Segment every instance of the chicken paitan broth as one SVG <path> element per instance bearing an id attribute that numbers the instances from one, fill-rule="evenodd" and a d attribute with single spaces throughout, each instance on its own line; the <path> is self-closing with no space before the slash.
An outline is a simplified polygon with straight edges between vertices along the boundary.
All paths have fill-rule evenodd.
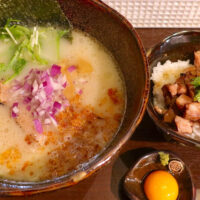
<path id="1" fill-rule="evenodd" d="M 0 109 L 0 177 L 8 179 L 24 181 L 37 181 L 49 179 L 60 176 L 78 168 L 82 163 L 86 162 L 101 151 L 111 140 L 118 129 L 122 118 L 125 103 L 123 82 L 120 75 L 115 61 L 103 46 L 93 39 L 80 31 L 74 30 L 70 33 L 70 31 L 51 28 L 36 27 L 30 28 L 14 24 L 10 24 L 2 28 L 0 40 L 0 76 L 1 80 L 0 97 L 1 102 Z"/>

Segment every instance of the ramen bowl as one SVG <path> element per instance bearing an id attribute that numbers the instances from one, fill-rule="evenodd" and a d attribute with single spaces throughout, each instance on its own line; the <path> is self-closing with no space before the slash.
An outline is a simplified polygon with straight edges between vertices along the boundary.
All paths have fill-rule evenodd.
<path id="1" fill-rule="evenodd" d="M 110 162 L 117 154 L 126 141 L 129 139 L 140 122 L 143 116 L 145 110 L 148 97 L 149 85 L 149 76 L 146 55 L 140 39 L 136 32 L 129 22 L 121 15 L 100 1 L 94 0 L 58 0 L 59 3 L 64 13 L 75 29 L 78 29 L 87 33 L 96 39 L 106 47 L 112 54 L 120 67 L 121 74 L 124 80 L 126 91 L 126 108 L 125 108 L 123 121 L 118 131 L 109 144 L 97 155 L 86 163 L 82 164 L 78 169 L 74 170 L 67 174 L 53 179 L 35 182 L 24 182 L 5 180 L 0 180 L 1 194 L 4 195 L 28 195 L 57 189 L 65 187 L 71 186 L 86 178 Z"/>

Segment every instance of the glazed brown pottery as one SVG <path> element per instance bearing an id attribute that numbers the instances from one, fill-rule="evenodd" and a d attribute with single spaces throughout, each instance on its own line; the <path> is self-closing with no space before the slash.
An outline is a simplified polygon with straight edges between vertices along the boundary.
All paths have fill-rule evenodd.
<path id="1" fill-rule="evenodd" d="M 145 110 L 148 96 L 149 86 L 149 75 L 147 65 L 147 61 L 141 41 L 136 32 L 128 21 L 118 13 L 110 8 L 102 2 L 93 0 L 58 0 L 59 3 L 62 9 L 75 29 L 79 29 L 88 33 L 99 41 L 112 53 L 119 65 L 122 77 L 124 80 L 127 97 L 127 101 L 123 123 L 115 136 L 108 146 L 98 155 L 87 163 L 85 163 L 83 167 L 73 171 L 70 173 L 52 180 L 48 180 L 40 182 L 18 182 L 6 180 L 0 180 L 0 193 L 4 195 L 26 195 L 53 190 L 64 187 L 71 186 L 86 178 L 109 162 L 117 154 L 119 150 L 131 136 L 141 120 Z"/>

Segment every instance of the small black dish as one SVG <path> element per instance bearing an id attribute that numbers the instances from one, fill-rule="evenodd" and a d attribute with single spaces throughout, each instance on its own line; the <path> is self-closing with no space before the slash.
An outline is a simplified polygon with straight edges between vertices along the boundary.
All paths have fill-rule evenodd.
<path id="1" fill-rule="evenodd" d="M 157 64 L 159 62 L 162 64 L 169 60 L 173 62 L 177 62 L 179 60 L 190 60 L 190 63 L 193 63 L 194 59 L 194 51 L 200 50 L 200 31 L 196 30 L 192 30 L 194 31 L 184 31 L 176 33 L 166 38 L 158 44 L 149 50 L 147 53 L 149 64 L 150 76 L 152 75 L 153 69 Z M 154 122 L 168 140 L 173 139 L 181 143 L 182 143 L 195 146 L 200 147 L 200 141 L 197 140 L 189 137 L 188 136 L 179 134 L 174 127 L 170 124 L 163 122 L 162 117 L 160 114 L 158 114 L 154 107 L 153 102 L 153 83 L 151 80 L 150 87 L 150 92 L 149 99 L 147 107 L 148 115 L 152 118 Z"/>
<path id="2" fill-rule="evenodd" d="M 155 151 L 150 153 L 149 153 L 140 158 L 130 170 L 125 177 L 124 184 L 124 188 L 129 198 L 135 200 L 146 200 L 145 194 L 143 188 L 143 182 L 147 175 L 153 171 L 158 170 L 164 170 L 169 172 L 176 178 L 179 188 L 179 193 L 178 200 L 195 200 L 196 195 L 196 191 L 193 183 L 190 171 L 183 161 L 176 155 L 173 153 L 169 151 Z M 159 152 L 162 152 L 166 154 L 169 154 L 169 164 L 165 166 L 161 164 Z"/>

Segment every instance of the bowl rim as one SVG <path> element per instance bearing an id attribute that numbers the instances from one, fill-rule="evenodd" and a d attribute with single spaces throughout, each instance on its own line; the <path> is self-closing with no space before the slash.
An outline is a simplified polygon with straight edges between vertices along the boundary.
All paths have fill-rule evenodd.
<path id="1" fill-rule="evenodd" d="M 149 155 L 158 154 L 159 152 L 163 152 L 167 154 L 171 154 L 173 157 L 177 157 L 180 161 L 184 163 L 185 167 L 189 174 L 191 180 L 192 188 L 192 200 L 195 200 L 196 198 L 196 189 L 194 183 L 192 174 L 189 167 L 186 164 L 180 156 L 179 156 L 175 153 L 169 150 L 153 150 L 146 153 L 139 157 L 126 174 L 123 182 L 123 187 L 129 197 L 129 198 L 133 199 L 131 198 L 132 196 L 137 199 L 139 197 L 137 197 L 133 194 L 129 194 L 131 193 L 127 190 L 125 180 L 128 175 L 141 161 L 147 157 L 151 156 Z"/>
<path id="2" fill-rule="evenodd" d="M 152 87 L 152 81 L 150 80 L 150 93 L 148 102 L 147 107 L 147 111 L 149 115 L 156 125 L 166 134 L 170 136 L 174 139 L 187 144 L 190 145 L 196 146 L 196 147 L 200 148 L 200 141 L 196 140 L 180 134 L 164 122 L 158 118 L 155 114 L 155 112 L 151 101 Z M 147 51 L 147 56 L 149 63 L 149 70 L 150 78 L 151 80 L 151 69 L 153 68 L 151 65 L 150 61 L 152 56 L 154 52 L 158 48 L 166 42 L 171 39 L 178 36 L 186 35 L 195 34 L 195 33 L 200 35 L 200 30 L 195 30 L 195 29 L 193 30 L 186 30 L 178 32 L 176 32 L 173 34 L 165 38 L 158 43 Z"/>
<path id="3" fill-rule="evenodd" d="M 85 170 L 77 169 L 79 170 L 74 170 L 75 174 L 73 176 L 69 173 L 59 177 L 50 180 L 46 180 L 37 182 L 27 182 L 4 180 L 0 181 L 1 189 L 0 194 L 11 196 L 19 196 L 30 195 L 54 190 L 74 185 L 83 180 L 98 170 L 105 165 L 111 162 L 114 158 L 119 152 L 122 147 L 132 135 L 135 130 L 141 121 L 145 112 L 148 100 L 149 95 L 150 83 L 149 71 L 148 66 L 148 62 L 145 50 L 142 42 L 138 34 L 129 21 L 123 16 L 115 10 L 103 2 L 99 0 L 87 0 L 86 2 L 92 3 L 94 5 L 103 9 L 107 12 L 110 12 L 111 16 L 115 18 L 125 25 L 130 32 L 136 40 L 138 46 L 138 50 L 140 50 L 141 57 L 143 61 L 144 67 L 144 77 L 145 75 L 144 83 L 145 81 L 143 92 L 141 96 L 143 97 L 140 103 L 140 109 L 138 110 L 137 117 L 131 121 L 131 125 L 125 136 L 121 139 L 118 145 L 110 147 L 108 151 L 103 156 L 103 157 L 98 160 Z"/>

